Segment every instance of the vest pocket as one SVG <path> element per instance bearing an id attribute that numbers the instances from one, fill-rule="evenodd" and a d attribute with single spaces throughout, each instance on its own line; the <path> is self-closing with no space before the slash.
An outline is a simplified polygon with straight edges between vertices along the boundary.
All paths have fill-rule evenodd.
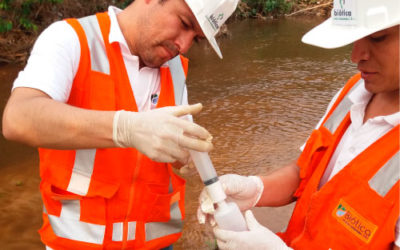
<path id="1" fill-rule="evenodd" d="M 53 215 L 58 217 L 65 221 L 67 220 L 80 221 L 86 223 L 90 223 L 102 225 L 105 225 L 106 219 L 105 204 L 106 206 L 105 198 L 99 196 L 93 197 L 86 197 L 75 194 L 61 189 L 52 184 L 42 182 L 41 187 L 42 195 L 46 210 L 49 215 Z"/>
<path id="2" fill-rule="evenodd" d="M 141 208 L 138 216 L 146 222 L 165 222 L 171 220 L 171 210 L 173 204 L 180 201 L 184 196 L 184 182 L 175 184 L 173 189 L 171 193 L 165 192 L 161 193 L 160 191 L 161 189 L 168 190 L 167 186 L 162 187 L 156 184 L 146 184 L 142 196 L 142 201 Z M 181 219 L 183 219 L 183 215 L 181 212 Z"/>
<path id="3" fill-rule="evenodd" d="M 337 211 L 341 205 L 345 207 L 346 211 L 341 220 L 346 222 L 341 224 L 354 236 L 355 236 L 364 243 L 368 244 L 372 241 L 384 243 L 382 240 L 387 240 L 387 245 L 390 245 L 394 240 L 394 236 L 395 224 L 398 218 L 398 215 L 394 221 L 390 221 L 390 219 L 394 209 L 394 201 L 391 201 L 381 196 L 374 190 L 370 188 L 367 181 L 358 178 L 354 181 L 356 191 L 348 192 L 338 203 L 338 204 L 335 208 Z M 393 234 L 384 236 L 380 233 L 387 231 L 385 227 L 393 228 Z M 380 239 L 376 239 L 377 236 Z"/>
<path id="4" fill-rule="evenodd" d="M 301 181 L 298 188 L 293 195 L 296 197 L 300 197 L 313 173 L 326 153 L 329 143 L 327 139 L 333 137 L 329 134 L 323 135 L 327 131 L 314 130 L 307 141 L 307 143 L 302 153 L 299 157 L 297 163 L 300 168 L 300 175 Z"/>
<path id="5" fill-rule="evenodd" d="M 390 221 L 393 216 L 394 202 L 388 200 L 380 196 L 373 190 L 369 188 L 367 180 L 363 180 L 354 173 L 346 172 L 345 176 L 342 172 L 340 181 L 336 176 L 329 182 L 317 193 L 313 195 L 306 215 L 305 226 L 308 239 L 315 244 L 324 245 L 333 249 L 385 249 L 381 246 L 388 246 L 394 241 L 394 226 L 398 217 L 397 215 L 394 221 Z M 387 232 L 391 226 L 393 234 L 389 235 L 381 232 Z"/>

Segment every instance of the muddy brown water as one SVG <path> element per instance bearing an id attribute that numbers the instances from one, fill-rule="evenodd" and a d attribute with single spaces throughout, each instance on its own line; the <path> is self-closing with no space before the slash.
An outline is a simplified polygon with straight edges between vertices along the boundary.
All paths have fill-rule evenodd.
<path id="1" fill-rule="evenodd" d="M 214 136 L 213 140 L 215 148 L 210 154 L 219 175 L 230 173 L 250 175 L 267 173 L 282 166 L 297 156 L 298 149 L 303 143 L 324 112 L 329 101 L 335 93 L 356 70 L 350 59 L 351 46 L 333 50 L 325 50 L 302 44 L 299 40 L 303 34 L 322 20 L 311 18 L 265 21 L 248 20 L 230 24 L 231 37 L 220 39 L 224 60 L 219 60 L 205 43 L 195 44 L 187 55 L 191 59 L 188 79 L 189 99 L 191 103 L 200 102 L 205 106 L 202 113 L 195 117 L 196 122 L 207 128 Z M 42 205 L 39 192 L 39 178 L 37 150 L 20 144 L 6 141 L 0 136 L 0 249 L 44 249 L 37 232 L 41 225 L 41 215 Z M 197 199 L 203 185 L 195 171 L 182 175 L 187 179 L 186 200 L 186 219 L 182 238 L 174 245 L 174 249 L 214 249 L 214 241 L 210 227 L 198 224 L 196 219 Z M 280 231 L 286 226 L 293 208 L 293 204 L 279 208 L 254 208 L 255 214 L 261 223 L 274 231 Z M 12 83 L 21 67 L 3 64 L 0 68 L 0 105 L 1 113 L 9 95 Z"/>

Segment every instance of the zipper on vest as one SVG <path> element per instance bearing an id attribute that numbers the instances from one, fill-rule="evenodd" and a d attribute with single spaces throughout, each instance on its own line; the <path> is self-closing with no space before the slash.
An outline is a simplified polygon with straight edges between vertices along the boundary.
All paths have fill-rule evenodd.
<path id="1" fill-rule="evenodd" d="M 142 154 L 138 151 L 136 151 L 136 162 L 135 167 L 129 192 L 128 206 L 124 222 L 123 223 L 123 232 L 122 245 L 122 249 L 127 249 L 128 233 L 128 221 L 129 223 L 128 217 L 132 209 L 135 192 L 135 184 L 137 177 L 138 176 L 140 167 L 139 166 L 140 163 L 142 158 Z"/>

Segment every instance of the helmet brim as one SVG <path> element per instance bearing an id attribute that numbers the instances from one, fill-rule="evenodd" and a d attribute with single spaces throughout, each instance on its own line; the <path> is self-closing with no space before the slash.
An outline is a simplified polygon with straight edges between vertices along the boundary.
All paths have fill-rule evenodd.
<path id="1" fill-rule="evenodd" d="M 209 24 L 205 17 L 205 15 L 201 14 L 199 14 L 203 12 L 198 10 L 201 8 L 196 4 L 200 4 L 195 2 L 197 0 L 192 0 L 194 1 L 185 1 L 187 5 L 188 5 L 195 17 L 198 23 L 209 43 L 214 50 L 218 56 L 218 57 L 222 59 L 222 54 L 217 42 L 215 38 L 215 34 L 213 34 L 212 29 Z"/>
<path id="2" fill-rule="evenodd" d="M 302 42 L 323 48 L 330 49 L 338 48 L 352 43 L 360 39 L 376 32 L 399 24 L 400 20 L 395 21 L 383 26 L 368 28 L 361 26 L 347 25 L 349 26 L 333 24 L 331 17 L 325 21 L 308 32 L 302 37 Z"/>

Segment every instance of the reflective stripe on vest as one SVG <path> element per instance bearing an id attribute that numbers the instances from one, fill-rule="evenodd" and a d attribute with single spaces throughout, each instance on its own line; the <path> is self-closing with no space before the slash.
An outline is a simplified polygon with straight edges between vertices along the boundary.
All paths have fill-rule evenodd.
<path id="1" fill-rule="evenodd" d="M 48 214 L 49 222 L 55 234 L 60 237 L 72 240 L 98 244 L 103 244 L 105 235 L 105 225 L 99 224 L 88 223 L 80 221 L 80 215 L 81 209 L 80 202 L 76 200 L 61 201 L 62 205 L 60 217 Z M 110 66 L 101 30 L 96 15 L 85 17 L 78 20 L 84 31 L 87 38 L 91 62 L 91 70 L 110 75 Z M 89 190 L 95 162 L 96 149 L 84 149 L 80 150 L 75 150 L 75 156 L 74 163 L 70 179 L 68 184 L 67 191 L 83 196 L 87 195 Z M 146 241 L 181 232 L 183 227 L 182 215 L 177 201 L 170 204 L 170 220 L 167 222 L 151 222 L 145 224 L 146 237 Z M 177 100 L 181 102 L 185 87 L 185 75 L 180 55 L 168 62 L 175 89 L 179 90 L 179 94 L 175 92 L 175 97 L 180 96 Z M 127 240 L 136 240 L 136 235 L 137 221 L 120 221 L 112 223 L 112 241 L 119 242 L 124 241 L 124 223 L 128 225 Z M 170 184 L 169 193 L 173 192 L 171 179 Z M 176 83 L 181 85 L 176 87 Z M 175 80 L 180 78 L 184 80 Z"/>
<path id="2" fill-rule="evenodd" d="M 146 241 L 160 237 L 166 236 L 174 233 L 178 233 L 182 231 L 183 224 L 182 221 L 182 216 L 177 202 L 176 202 L 170 206 L 170 212 L 171 218 L 169 222 L 153 222 L 145 224 L 146 236 Z M 112 241 L 123 241 L 123 222 L 119 222 L 117 223 L 113 223 Z M 135 240 L 136 225 L 135 221 L 131 222 L 128 222 L 128 231 L 127 240 Z M 170 180 L 169 191 L 170 193 L 173 192 L 172 182 Z"/>
<path id="3" fill-rule="evenodd" d="M 183 67 L 181 62 L 180 55 L 179 55 L 168 61 L 168 64 L 173 81 L 174 88 L 175 104 L 176 105 L 181 105 L 183 100 L 183 95 L 186 85 L 185 83 L 186 79 Z"/>
<path id="4" fill-rule="evenodd" d="M 62 205 L 61 213 L 59 217 L 52 215 L 48 215 L 49 221 L 51 225 L 52 229 L 57 236 L 68 239 L 72 240 L 92 243 L 97 244 L 102 244 L 104 240 L 105 230 L 105 225 L 99 225 L 80 221 L 80 200 L 65 200 L 61 201 Z"/>
<path id="5" fill-rule="evenodd" d="M 112 237 L 112 241 L 123 241 L 123 222 L 119 222 L 117 223 L 113 223 L 113 230 Z M 136 222 L 128 222 L 128 227 L 127 240 L 135 240 L 136 224 Z"/>
<path id="6" fill-rule="evenodd" d="M 171 205 L 170 215 L 171 217 L 168 222 L 154 222 L 146 223 L 145 226 L 146 241 L 149 241 L 154 239 L 181 232 L 183 226 L 182 217 L 179 206 L 178 202 L 176 202 Z"/>
<path id="7" fill-rule="evenodd" d="M 86 35 L 90 52 L 91 64 L 92 71 L 97 71 L 106 74 L 110 74 L 110 67 L 102 35 L 99 24 L 95 15 L 90 16 L 78 19 Z M 88 149 L 84 150 L 76 150 L 76 153 L 74 165 L 67 191 L 78 194 L 83 196 L 86 195 L 89 189 L 90 182 L 94 166 L 94 161 L 96 153 L 96 149 Z"/>
<path id="8" fill-rule="evenodd" d="M 92 70 L 101 72 L 105 74 L 110 74 L 110 67 L 101 32 L 96 15 L 85 17 L 78 20 L 82 27 L 88 40 L 90 53 Z M 88 191 L 93 170 L 96 151 L 95 149 L 89 149 L 87 150 L 76 150 L 76 154 L 74 166 L 70 181 L 68 186 L 67 191 L 81 195 L 86 195 Z M 176 105 L 182 105 L 183 93 L 186 86 L 185 81 L 185 75 L 182 63 L 179 55 L 167 62 L 169 67 L 173 81 L 175 99 Z"/>
<path id="9" fill-rule="evenodd" d="M 87 194 L 89 187 L 92 174 L 93 173 L 96 150 L 94 149 L 84 149 L 82 150 L 76 150 L 74 165 L 68 187 L 67 191 L 78 194 L 83 196 Z"/>
<path id="10" fill-rule="evenodd" d="M 78 19 L 78 20 L 83 28 L 87 37 L 89 47 L 90 51 L 91 63 L 92 70 L 104 73 L 105 74 L 110 74 L 110 67 L 104 43 L 99 25 L 97 19 L 95 15 Z M 173 80 L 175 100 L 176 105 L 181 105 L 182 103 L 183 95 L 186 84 L 185 83 L 186 78 L 180 57 L 180 55 L 176 56 L 167 62 Z"/>
<path id="11" fill-rule="evenodd" d="M 343 120 L 346 115 L 350 110 L 352 103 L 348 96 L 349 96 L 349 94 L 353 92 L 356 87 L 365 82 L 362 78 L 361 80 L 358 81 L 346 95 L 344 98 L 336 108 L 331 115 L 323 125 L 326 128 L 333 134 Z"/>
<path id="12" fill-rule="evenodd" d="M 371 188 L 375 190 L 376 192 L 382 196 L 385 196 L 397 182 L 400 178 L 400 173 L 399 169 L 400 163 L 400 152 L 398 152 L 382 167 L 381 167 L 379 171 L 369 180 L 369 184 Z"/>
<path id="13" fill-rule="evenodd" d="M 400 173 L 398 169 L 399 163 L 399 153 L 395 154 L 375 175 L 369 182 L 370 187 L 382 196 L 385 196 L 387 192 L 391 189 L 400 178 Z M 359 85 L 364 83 L 364 79 L 360 79 L 351 89 L 323 125 L 326 128 L 333 134 L 334 134 L 336 130 L 347 114 L 350 110 L 352 103 L 348 97 Z"/>
<path id="14" fill-rule="evenodd" d="M 102 35 L 97 18 L 95 15 L 90 16 L 78 19 L 78 20 L 85 32 L 87 39 L 90 52 L 91 62 L 91 67 L 93 71 L 97 71 L 109 75 L 110 73 L 110 67 Z"/>
<path id="15" fill-rule="evenodd" d="M 295 194 L 298 198 L 287 229 L 285 233 L 281 235 L 285 242 L 294 249 L 316 249 L 325 247 L 335 249 L 391 249 L 394 237 L 395 224 L 399 217 L 399 201 L 398 197 L 399 173 L 399 144 L 398 139 L 399 129 L 397 125 L 366 148 L 356 156 L 339 173 L 320 189 L 317 188 L 322 176 L 339 142 L 346 131 L 350 122 L 349 113 L 352 105 L 349 101 L 349 92 L 364 84 L 359 73 L 347 82 L 334 104 L 328 111 L 328 115 L 320 128 L 312 135 L 298 161 L 303 174 L 301 182 Z M 318 196 L 314 195 L 318 192 Z"/>

